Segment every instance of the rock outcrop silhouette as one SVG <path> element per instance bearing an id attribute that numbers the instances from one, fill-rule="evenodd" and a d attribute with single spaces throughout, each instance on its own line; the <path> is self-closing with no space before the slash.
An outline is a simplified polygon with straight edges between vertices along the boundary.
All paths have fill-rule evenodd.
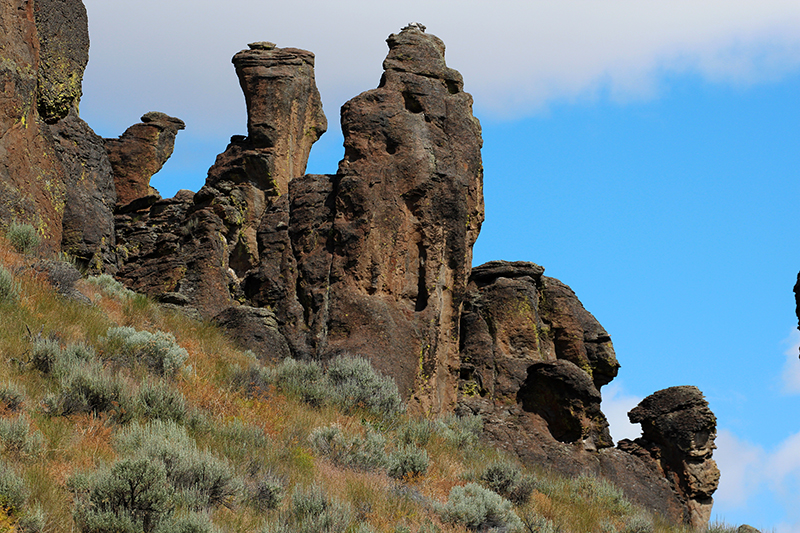
<path id="1" fill-rule="evenodd" d="M 656 393 L 631 412 L 631 420 L 643 424 L 643 437 L 614 446 L 601 407 L 601 391 L 620 369 L 609 334 L 583 306 L 571 289 L 533 263 L 494 261 L 472 269 L 472 249 L 484 218 L 480 126 L 459 73 L 446 65 L 444 43 L 416 23 L 387 38 L 389 48 L 378 87 L 352 98 L 341 111 L 345 153 L 335 174 L 305 175 L 310 147 L 328 128 L 315 81 L 313 53 L 258 41 L 232 58 L 248 107 L 247 135 L 235 135 L 210 169 L 204 186 L 196 193 L 185 189 L 165 200 L 148 183 L 171 154 L 182 120 L 150 111 L 117 139 L 100 139 L 78 115 L 82 73 L 88 59 L 86 11 L 80 0 L 0 0 L 0 71 L 5 87 L 0 109 L 0 222 L 31 222 L 45 237 L 44 252 L 68 251 L 87 271 L 111 273 L 128 286 L 186 314 L 215 321 L 265 362 L 291 357 L 326 361 L 345 352 L 367 357 L 379 371 L 394 378 L 412 407 L 425 414 L 470 413 L 483 417 L 486 437 L 530 462 L 568 474 L 593 473 L 617 483 L 630 498 L 664 515 L 699 528 L 707 521 L 719 474 L 711 458 L 716 421 L 697 388 L 681 386 Z"/>

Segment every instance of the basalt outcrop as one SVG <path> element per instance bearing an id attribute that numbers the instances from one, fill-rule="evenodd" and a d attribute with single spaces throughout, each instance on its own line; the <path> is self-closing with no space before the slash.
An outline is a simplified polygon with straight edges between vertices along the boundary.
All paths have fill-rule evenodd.
<path id="1" fill-rule="evenodd" d="M 0 68 L 4 98 L 0 100 L 0 220 L 4 226 L 14 222 L 32 224 L 43 237 L 42 252 L 67 252 L 88 271 L 114 273 L 117 269 L 116 236 L 113 212 L 117 202 L 114 171 L 103 141 L 79 116 L 78 107 L 82 91 L 82 76 L 88 61 L 89 40 L 87 14 L 82 0 L 0 0 L 0 49 L 2 53 Z M 143 165 L 154 164 L 149 158 Z"/>
<path id="2" fill-rule="evenodd" d="M 183 122 L 162 113 L 148 113 L 118 139 L 101 139 L 79 117 L 80 80 L 88 55 L 85 10 L 80 0 L 0 0 L 0 39 L 5 99 L 0 100 L 0 221 L 32 222 L 47 237 L 45 249 L 69 252 L 90 270 L 110 272 L 131 288 L 193 316 L 214 320 L 265 362 L 289 357 L 325 360 L 349 351 L 366 357 L 383 373 L 392 376 L 414 408 L 427 413 L 473 413 L 484 418 L 486 437 L 527 461 L 569 474 L 592 473 L 613 480 L 632 499 L 664 515 L 700 528 L 707 519 L 719 475 L 711 457 L 716 422 L 700 392 L 689 386 L 657 392 L 630 413 L 643 427 L 643 437 L 614 446 L 601 407 L 601 389 L 617 375 L 619 367 L 609 335 L 569 288 L 533 263 L 496 261 L 471 269 L 472 249 L 483 220 L 481 130 L 459 72 L 446 67 L 443 42 L 414 23 L 387 38 L 389 49 L 379 86 L 352 99 L 341 109 L 344 155 L 335 174 L 305 175 L 310 148 L 327 127 L 314 77 L 314 54 L 261 41 L 234 56 L 233 63 L 248 105 L 247 135 L 236 135 L 208 172 L 205 185 L 196 193 L 184 190 L 165 200 L 148 183 L 168 158 Z"/>

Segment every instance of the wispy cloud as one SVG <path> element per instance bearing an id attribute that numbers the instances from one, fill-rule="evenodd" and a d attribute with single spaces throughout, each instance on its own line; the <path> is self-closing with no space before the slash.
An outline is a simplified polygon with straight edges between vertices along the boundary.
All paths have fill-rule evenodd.
<path id="1" fill-rule="evenodd" d="M 622 439 L 635 439 L 641 436 L 641 428 L 639 424 L 631 424 L 627 416 L 628 412 L 639 404 L 643 398 L 629 394 L 625 392 L 621 383 L 615 382 L 604 387 L 602 391 L 603 398 L 601 406 L 603 412 L 609 422 L 610 430 L 612 437 L 616 442 Z"/>
<path id="2" fill-rule="evenodd" d="M 244 120 L 242 98 L 228 59 L 255 39 L 313 50 L 317 55 L 317 78 L 328 113 L 333 122 L 343 101 L 377 84 L 386 47 L 382 40 L 409 22 L 419 20 L 448 44 L 448 63 L 463 72 L 468 89 L 485 112 L 518 117 L 542 110 L 550 101 L 610 95 L 613 99 L 649 98 L 658 93 L 662 74 L 692 72 L 710 80 L 747 84 L 772 79 L 800 67 L 800 4 L 795 0 L 652 0 L 590 0 L 533 1 L 499 0 L 490 7 L 480 0 L 413 0 L 380 6 L 368 0 L 265 2 L 261 0 L 140 0 L 133 2 L 87 0 L 93 49 L 87 80 L 87 103 L 106 106 L 105 114 L 120 113 L 132 105 L 134 119 L 154 105 L 194 122 L 195 128 Z M 130 115 L 121 124 L 131 124 Z"/>

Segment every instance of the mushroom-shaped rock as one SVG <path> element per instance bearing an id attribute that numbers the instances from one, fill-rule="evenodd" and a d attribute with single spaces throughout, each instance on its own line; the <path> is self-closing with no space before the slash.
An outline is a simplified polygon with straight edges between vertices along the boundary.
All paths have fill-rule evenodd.
<path id="1" fill-rule="evenodd" d="M 661 390 L 644 399 L 637 407 L 630 411 L 628 416 L 632 423 L 641 423 L 643 436 L 634 442 L 646 451 L 664 472 L 673 489 L 686 503 L 684 521 L 695 527 L 702 527 L 708 522 L 713 502 L 712 495 L 718 487 L 719 471 L 712 457 L 716 432 L 716 418 L 699 389 L 692 386 L 680 386 Z M 620 442 L 621 447 L 631 446 L 629 442 Z"/>

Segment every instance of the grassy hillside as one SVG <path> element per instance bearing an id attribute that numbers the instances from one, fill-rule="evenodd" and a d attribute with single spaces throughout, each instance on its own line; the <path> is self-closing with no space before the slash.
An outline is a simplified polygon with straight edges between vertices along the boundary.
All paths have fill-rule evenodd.
<path id="1" fill-rule="evenodd" d="M 94 532 L 415 532 L 513 531 L 530 532 L 682 532 L 628 503 L 614 486 L 593 478 L 562 479 L 541 471 L 524 470 L 516 460 L 480 443 L 480 419 L 449 417 L 430 421 L 405 411 L 393 382 L 378 375 L 358 357 L 338 359 L 327 366 L 289 361 L 271 368 L 237 347 L 213 326 L 162 308 L 105 277 L 79 280 L 74 286 L 87 298 L 85 303 L 60 296 L 34 267 L 35 257 L 18 253 L 7 241 L 0 242 L 0 508 L 0 531 Z"/>

